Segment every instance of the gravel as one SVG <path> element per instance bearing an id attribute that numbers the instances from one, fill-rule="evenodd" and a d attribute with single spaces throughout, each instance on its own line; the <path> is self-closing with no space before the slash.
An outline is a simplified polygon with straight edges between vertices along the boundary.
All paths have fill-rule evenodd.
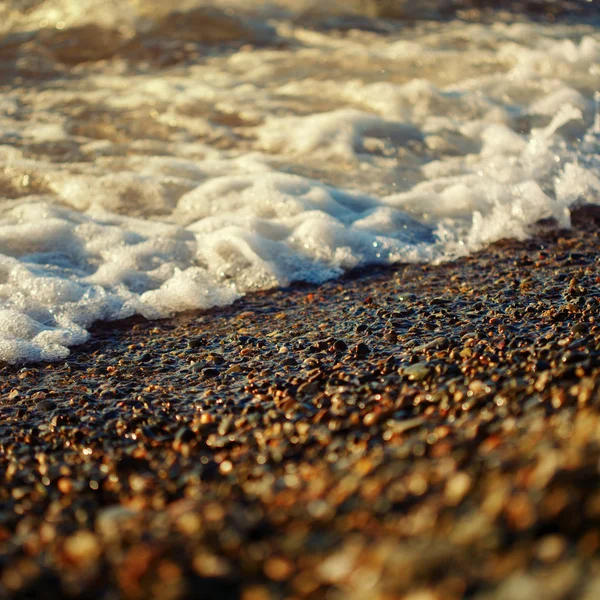
<path id="1" fill-rule="evenodd" d="M 244 600 L 323 598 L 333 599 L 546 598 L 597 598 L 600 593 L 600 329 L 599 274 L 600 211 L 587 208 L 575 213 L 573 230 L 559 232 L 546 223 L 526 242 L 499 242 L 478 254 L 446 265 L 405 265 L 356 273 L 318 287 L 303 286 L 247 296 L 233 306 L 152 323 L 139 319 L 96 326 L 92 339 L 62 363 L 0 367 L 0 594 L 16 598 L 240 598 Z"/>

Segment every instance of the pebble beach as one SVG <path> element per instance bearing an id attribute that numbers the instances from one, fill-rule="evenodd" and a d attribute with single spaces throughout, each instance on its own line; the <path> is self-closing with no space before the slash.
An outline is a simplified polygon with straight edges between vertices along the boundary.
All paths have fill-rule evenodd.
<path id="1" fill-rule="evenodd" d="M 167 600 L 598 600 L 600 592 L 600 12 L 596 2 L 580 0 L 348 0 L 175 0 L 10 0 L 0 3 L 0 599 Z"/>
<path id="2" fill-rule="evenodd" d="M 600 486 L 600 342 L 599 267 L 600 212 L 591 208 L 576 211 L 571 231 L 542 223 L 529 241 L 502 241 L 475 255 L 444 265 L 409 265 L 352 272 L 341 281 L 250 295 L 231 306 L 160 321 L 133 320 L 95 326 L 91 340 L 61 363 L 0 367 L 0 473 L 0 546 L 2 595 L 17 598 L 222 598 L 260 600 L 286 598 L 459 599 L 597 598 L 600 591 Z"/>

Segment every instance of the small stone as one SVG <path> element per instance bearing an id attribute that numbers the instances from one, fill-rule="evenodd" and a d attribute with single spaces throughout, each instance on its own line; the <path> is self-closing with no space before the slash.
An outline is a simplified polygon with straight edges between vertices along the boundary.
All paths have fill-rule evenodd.
<path id="1" fill-rule="evenodd" d="M 426 363 L 417 363 L 400 369 L 398 372 L 412 381 L 420 381 L 424 379 L 428 376 L 431 371 L 430 366 Z"/>
<path id="2" fill-rule="evenodd" d="M 425 419 L 421 417 L 415 417 L 415 418 L 398 421 L 390 420 L 386 423 L 387 428 L 394 433 L 400 434 L 410 430 L 421 426 L 425 421 Z"/>
<path id="3" fill-rule="evenodd" d="M 40 401 L 36 404 L 36 409 L 48 412 L 54 410 L 57 406 L 55 402 L 49 399 L 45 399 Z"/>
<path id="4" fill-rule="evenodd" d="M 367 356 L 371 351 L 368 345 L 364 343 L 360 342 L 362 343 L 357 344 L 353 350 L 354 353 L 357 357 L 362 358 Z"/>
<path id="5" fill-rule="evenodd" d="M 341 353 L 346 351 L 347 349 L 347 344 L 342 340 L 336 340 L 333 344 L 333 350 L 337 353 Z"/>
<path id="6" fill-rule="evenodd" d="M 230 568 L 226 560 L 216 555 L 205 552 L 198 553 L 192 561 L 192 567 L 196 573 L 204 577 L 222 577 L 228 574 Z"/>
<path id="7" fill-rule="evenodd" d="M 449 343 L 448 339 L 446 337 L 440 336 L 429 342 L 415 348 L 414 350 L 417 352 L 422 352 L 434 349 L 443 349 L 448 347 Z"/>
<path id="8" fill-rule="evenodd" d="M 207 367 L 202 370 L 202 374 L 204 378 L 213 378 L 219 375 L 219 370 L 213 367 Z"/>
<path id="9" fill-rule="evenodd" d="M 85 565 L 95 561 L 100 555 L 101 551 L 101 547 L 97 538 L 92 532 L 86 531 L 80 531 L 65 540 L 63 550 L 66 557 L 69 561 L 75 564 Z"/>
<path id="10" fill-rule="evenodd" d="M 558 535 L 547 535 L 539 541 L 537 549 L 537 555 L 542 562 L 549 563 L 553 563 L 560 559 L 564 553 L 567 545 L 565 539 Z"/>
<path id="11" fill-rule="evenodd" d="M 210 353 L 207 357 L 207 361 L 217 365 L 221 365 L 225 363 L 225 359 L 222 354 L 216 353 Z"/>
<path id="12" fill-rule="evenodd" d="M 206 341 L 204 337 L 195 337 L 197 338 L 193 338 L 188 341 L 188 347 L 193 349 L 200 348 L 206 346 Z"/>
<path id="13" fill-rule="evenodd" d="M 302 384 L 298 387 L 298 393 L 303 394 L 313 394 L 319 392 L 319 385 L 315 380 L 310 382 L 306 382 Z"/>
<path id="14" fill-rule="evenodd" d="M 225 460 L 220 464 L 219 469 L 220 472 L 225 475 L 230 473 L 233 469 L 233 465 L 230 460 Z"/>
<path id="15" fill-rule="evenodd" d="M 468 473 L 460 472 L 452 476 L 447 482 L 445 490 L 445 497 L 449 505 L 458 505 L 463 499 L 471 488 L 472 480 Z"/>
<path id="16" fill-rule="evenodd" d="M 315 368 L 320 366 L 320 362 L 319 360 L 315 358 L 309 357 L 303 361 L 303 365 L 309 368 Z"/>
<path id="17" fill-rule="evenodd" d="M 323 582 L 334 583 L 344 580 L 352 571 L 355 566 L 355 557 L 349 553 L 340 552 L 327 557 L 319 566 L 318 573 Z"/>
<path id="18" fill-rule="evenodd" d="M 267 560 L 264 567 L 264 571 L 268 578 L 274 581 L 282 581 L 288 578 L 293 571 L 293 565 L 289 560 L 278 557 L 274 557 Z"/>
<path id="19" fill-rule="evenodd" d="M 58 480 L 57 485 L 58 488 L 61 493 L 65 494 L 69 494 L 73 488 L 71 480 L 65 477 L 62 477 L 62 478 Z"/>

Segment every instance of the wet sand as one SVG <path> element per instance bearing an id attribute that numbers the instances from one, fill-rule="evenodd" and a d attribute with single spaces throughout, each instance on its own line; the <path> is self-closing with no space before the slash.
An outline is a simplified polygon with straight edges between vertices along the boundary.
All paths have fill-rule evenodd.
<path id="1" fill-rule="evenodd" d="M 290 598 L 378 599 L 497 598 L 596 598 L 600 596 L 600 393 L 599 210 L 576 212 L 572 231 L 556 231 L 546 224 L 529 241 L 505 241 L 451 264 L 368 269 L 318 287 L 303 286 L 250 295 L 233 306 L 158 322 L 134 321 L 96 326 L 91 341 L 59 364 L 0 367 L 0 594 L 16 598 L 240 598 L 247 600 Z"/>

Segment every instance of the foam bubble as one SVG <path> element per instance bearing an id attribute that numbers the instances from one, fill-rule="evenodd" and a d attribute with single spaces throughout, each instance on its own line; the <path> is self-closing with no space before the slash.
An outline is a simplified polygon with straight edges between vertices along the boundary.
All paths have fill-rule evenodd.
<path id="1" fill-rule="evenodd" d="M 406 145 L 409 141 L 422 139 L 422 134 L 417 128 L 410 124 L 388 121 L 368 113 L 351 109 L 344 109 L 336 111 L 302 117 L 271 118 L 261 130 L 260 139 L 263 147 L 270 152 L 288 152 L 300 155 L 312 153 L 324 155 L 330 160 L 334 158 L 345 160 L 352 160 L 363 151 L 366 138 L 373 138 L 397 145 Z"/>

